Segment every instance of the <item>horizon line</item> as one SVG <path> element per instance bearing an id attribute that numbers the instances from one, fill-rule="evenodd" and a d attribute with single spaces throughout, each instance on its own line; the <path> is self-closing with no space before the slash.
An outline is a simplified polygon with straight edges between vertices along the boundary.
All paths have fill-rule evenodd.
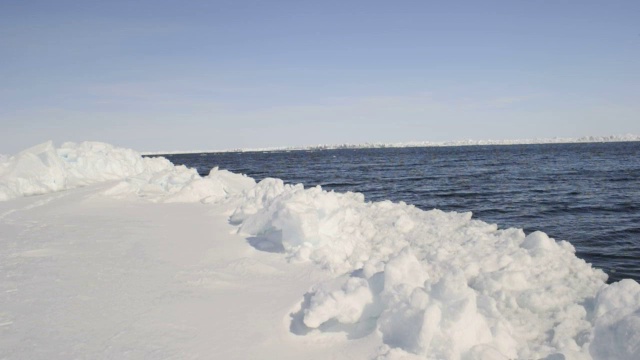
<path id="1" fill-rule="evenodd" d="M 495 146 L 524 145 L 561 144 L 576 143 L 596 143 L 619 142 L 633 142 L 640 141 L 640 135 L 628 134 L 623 135 L 591 136 L 585 136 L 576 138 L 568 137 L 539 138 L 527 139 L 497 140 L 493 139 L 483 140 L 475 140 L 471 139 L 448 141 L 415 141 L 388 143 L 378 142 L 306 145 L 296 146 L 279 146 L 260 148 L 244 148 L 222 149 L 196 150 L 179 150 L 153 151 L 139 152 L 143 156 L 186 154 L 213 153 L 246 152 L 267 152 L 290 151 L 315 151 L 345 149 L 364 149 L 387 148 L 412 148 L 429 147 L 482 146 L 497 145 Z"/>

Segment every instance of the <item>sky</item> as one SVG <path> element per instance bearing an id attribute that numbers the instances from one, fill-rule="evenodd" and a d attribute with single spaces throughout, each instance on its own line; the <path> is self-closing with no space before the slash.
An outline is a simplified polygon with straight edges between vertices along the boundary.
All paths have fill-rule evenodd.
<path id="1" fill-rule="evenodd" d="M 102 141 L 143 151 L 249 148 L 372 142 L 440 141 L 594 136 L 640 133 L 640 1 L 592 0 L 482 1 L 243 1 L 134 1 L 59 1 L 0 0 L 0 153 L 11 154 L 44 141 Z"/>

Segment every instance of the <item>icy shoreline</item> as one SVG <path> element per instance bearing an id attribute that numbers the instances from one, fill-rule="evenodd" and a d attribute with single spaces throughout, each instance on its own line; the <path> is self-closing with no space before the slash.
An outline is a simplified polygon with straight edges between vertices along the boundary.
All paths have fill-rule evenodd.
<path id="1" fill-rule="evenodd" d="M 175 258 L 185 233 L 202 240 L 193 246 L 205 247 L 217 244 L 219 254 L 233 248 L 238 261 L 249 262 L 271 288 L 265 292 L 297 294 L 297 300 L 272 305 L 279 309 L 280 322 L 255 309 L 253 270 L 225 265 L 226 257 L 216 256 L 197 271 L 215 271 L 225 281 L 210 283 L 176 275 L 175 292 L 188 296 L 183 285 L 195 286 L 197 299 L 214 295 L 225 299 L 210 306 L 248 311 L 249 322 L 237 326 L 238 332 L 253 329 L 268 337 L 271 328 L 279 329 L 263 342 L 276 342 L 284 347 L 264 356 L 276 357 L 291 350 L 289 358 L 309 357 L 300 344 L 332 344 L 319 358 L 369 358 L 494 359 L 515 358 L 636 359 L 640 357 L 640 285 L 631 279 L 607 285 L 605 273 L 576 257 L 574 247 L 566 241 L 557 241 L 538 231 L 527 235 L 520 229 L 499 230 L 496 225 L 473 219 L 471 213 L 424 211 L 403 203 L 366 202 L 361 194 L 327 192 L 318 187 L 305 189 L 302 185 L 285 185 L 281 180 L 268 178 L 258 183 L 248 177 L 213 168 L 207 177 L 200 177 L 194 169 L 173 165 L 164 158 L 144 158 L 134 151 L 99 143 L 67 143 L 58 148 L 47 142 L 0 161 L 0 217 L 4 243 L 0 264 L 12 264 L 11 272 L 34 280 L 49 273 L 83 271 L 73 267 L 77 259 L 89 256 L 97 274 L 105 266 L 146 274 L 145 265 L 157 267 L 156 271 L 174 271 L 165 262 L 192 264 Z M 26 310 L 18 305 L 29 298 L 9 298 L 11 311 L 0 314 L 3 330 L 8 332 L 14 353 L 25 339 L 17 329 L 29 311 L 43 311 L 66 322 L 68 313 L 43 306 Z M 99 251 L 130 249 L 120 255 L 129 260 L 93 258 L 99 248 L 84 242 L 114 226 L 127 234 L 128 243 L 121 245 L 117 234 L 109 240 L 119 244 Z M 87 210 L 105 213 L 99 217 L 79 238 L 65 229 Z M 227 344 L 239 352 L 231 357 L 242 358 L 265 345 L 243 338 Z M 167 219 L 182 218 L 174 209 L 180 209 L 199 219 L 197 233 Z M 280 279 L 295 277 L 301 266 L 312 267 L 315 275 L 296 280 L 294 290 Z M 56 285 L 33 283 L 30 296 L 45 296 Z M 149 237 L 140 258 L 135 246 L 148 233 L 164 239 L 161 247 Z M 177 357 L 191 350 L 187 341 L 175 344 Z M 209 212 L 216 231 L 203 237 Z M 56 209 L 64 209 L 74 215 L 56 222 Z M 91 185 L 84 196 L 74 202 L 64 200 Z M 31 259 L 53 259 L 76 254 L 52 265 Z M 28 224 L 48 222 L 53 230 L 33 228 Z M 36 333 L 45 325 L 34 318 L 29 324 Z M 118 342 L 113 356 L 126 354 L 127 348 Z M 150 334 L 128 330 L 143 343 Z M 8 291 L 21 286 L 6 280 L 1 285 Z M 225 323 L 223 312 L 216 312 L 211 321 Z M 161 312 L 147 320 L 151 325 L 164 319 Z M 100 290 L 106 301 L 121 294 Z M 136 284 L 132 282 L 128 299 L 135 300 Z M 66 290 L 80 293 L 83 287 L 74 283 Z M 172 224 L 161 231 L 153 229 L 168 221 Z M 59 200 L 54 193 L 69 189 L 80 189 L 62 194 Z M 202 328 L 196 335 L 207 338 L 206 330 Z M 58 306 L 64 307 L 65 296 L 61 295 Z M 45 194 L 43 199 L 23 196 Z M 80 349 L 76 356 L 88 356 Z M 50 237 L 56 246 L 45 243 Z M 17 253 L 16 246 L 27 247 Z M 189 257 L 199 257 L 198 250 Z M 49 212 L 38 212 L 46 206 Z"/>
<path id="2" fill-rule="evenodd" d="M 532 145 L 555 144 L 592 143 L 619 142 L 635 142 L 640 141 L 640 135 L 625 134 L 627 135 L 595 136 L 588 136 L 577 138 L 551 138 L 529 139 L 499 140 L 468 140 L 436 142 L 426 141 L 417 141 L 394 143 L 368 143 L 352 144 L 348 143 L 342 144 L 324 144 L 304 146 L 291 146 L 259 148 L 245 148 L 214 150 L 155 151 L 149 152 L 140 153 L 145 156 L 156 155 L 185 154 L 210 153 L 241 152 L 265 152 L 288 151 L 311 151 L 345 149 L 364 149 L 387 148 L 405 148 L 438 147 L 475 146 L 487 146 Z"/>

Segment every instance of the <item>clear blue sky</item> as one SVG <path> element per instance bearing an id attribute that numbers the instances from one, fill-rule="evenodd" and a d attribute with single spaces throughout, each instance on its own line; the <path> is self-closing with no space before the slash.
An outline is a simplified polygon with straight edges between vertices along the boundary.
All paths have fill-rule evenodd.
<path id="1" fill-rule="evenodd" d="M 640 0 L 561 1 L 79 1 L 54 1 L 4 0 L 0 2 L 0 153 L 12 153 L 45 140 L 66 141 L 98 140 L 146 151 L 278 146 L 327 143 L 392 142 L 417 140 L 502 139 L 640 133 Z"/>

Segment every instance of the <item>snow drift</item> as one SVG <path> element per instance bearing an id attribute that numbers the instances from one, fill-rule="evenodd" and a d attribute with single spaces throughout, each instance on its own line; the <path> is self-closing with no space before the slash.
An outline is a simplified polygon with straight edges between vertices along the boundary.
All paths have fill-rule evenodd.
<path id="1" fill-rule="evenodd" d="M 353 331 L 369 321 L 371 330 L 378 331 L 387 347 L 382 354 L 391 358 L 409 353 L 435 358 L 485 358 L 489 353 L 508 358 L 540 358 L 558 353 L 571 357 L 594 353 L 611 354 L 615 349 L 602 349 L 611 343 L 601 340 L 600 315 L 593 306 L 594 297 L 605 285 L 606 275 L 575 256 L 573 246 L 564 241 L 557 242 L 540 231 L 527 235 L 520 229 L 499 230 L 495 225 L 472 219 L 470 213 L 443 212 L 438 210 L 424 211 L 403 203 L 365 202 L 362 194 L 325 192 L 319 188 L 305 189 L 300 185 L 284 185 L 281 180 L 266 179 L 245 194 L 246 199 L 230 218 L 240 224 L 240 232 L 260 237 L 265 242 L 276 242 L 291 259 L 314 262 L 343 276 L 334 282 L 318 285 L 307 293 L 308 301 L 299 308 L 296 329 L 332 331 L 336 328 Z M 619 354 L 622 359 L 637 356 L 638 339 L 633 339 L 637 348 L 627 354 Z"/>
<path id="2" fill-rule="evenodd" d="M 5 200 L 17 197 L 40 194 L 67 189 L 103 181 L 120 179 L 139 174 L 144 171 L 153 172 L 171 168 L 172 164 L 165 159 L 159 158 L 150 159 L 141 157 L 138 153 L 132 150 L 117 148 L 107 144 L 94 142 L 85 142 L 80 144 L 66 143 L 56 150 L 51 142 L 46 142 L 23 151 L 12 157 L 8 157 L 0 161 L 0 200 Z"/>
<path id="3" fill-rule="evenodd" d="M 255 181 L 245 176 L 237 175 L 224 170 L 212 169 L 211 174 L 203 178 L 199 176 L 196 170 L 174 165 L 164 158 L 159 157 L 151 158 L 143 157 L 134 150 L 118 148 L 108 144 L 96 142 L 66 143 L 56 149 L 50 141 L 22 151 L 13 157 L 0 158 L 0 201 L 18 197 L 48 193 L 111 180 L 125 180 L 107 192 L 114 197 L 134 194 L 156 201 L 196 201 L 223 196 L 229 193 L 237 192 L 248 186 L 255 185 Z"/>
<path id="4" fill-rule="evenodd" d="M 214 168 L 208 176 L 200 177 L 195 170 L 173 165 L 161 158 L 143 158 L 135 152 L 99 143 L 65 144 L 57 149 L 47 142 L 0 161 L 0 200 L 50 192 L 108 180 L 121 180 L 102 194 L 111 197 L 137 197 L 155 202 L 181 202 L 225 203 L 234 209 L 229 219 L 256 249 L 281 253 L 292 261 L 312 262 L 334 274 L 333 280 L 317 284 L 300 296 L 299 304 L 292 304 L 290 319 L 285 319 L 292 333 L 300 336 L 322 337 L 339 331 L 353 341 L 370 336 L 378 338 L 378 350 L 362 356 L 383 358 L 482 359 L 528 358 L 569 359 L 640 359 L 640 285 L 632 279 L 606 285 L 606 275 L 575 256 L 575 250 L 569 242 L 555 240 L 540 231 L 526 235 L 521 229 L 500 229 L 495 225 L 472 219 L 471 213 L 424 211 L 406 203 L 367 202 L 362 194 L 326 192 L 319 187 L 306 189 L 301 185 L 288 185 L 277 179 L 266 179 L 256 184 L 253 179 Z"/>

